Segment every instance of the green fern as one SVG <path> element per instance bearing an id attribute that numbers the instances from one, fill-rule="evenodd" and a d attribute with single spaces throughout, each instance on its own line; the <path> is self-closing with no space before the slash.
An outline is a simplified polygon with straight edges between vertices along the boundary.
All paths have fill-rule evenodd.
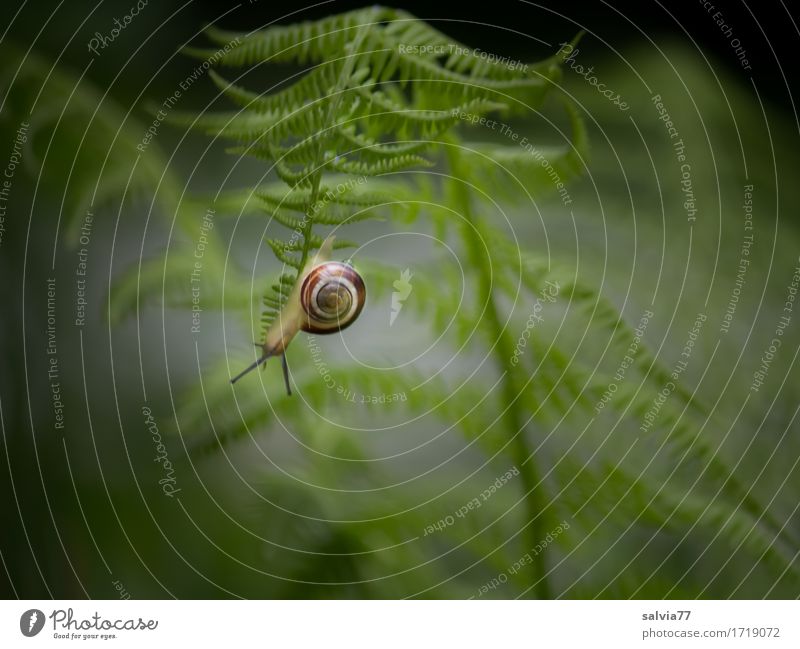
<path id="1" fill-rule="evenodd" d="M 466 259 L 464 278 L 439 261 L 417 271 L 409 310 L 420 325 L 444 339 L 454 352 L 475 351 L 490 360 L 474 378 L 430 377 L 409 367 L 389 375 L 346 364 L 335 369 L 340 381 L 365 393 L 402 392 L 413 415 L 434 417 L 465 436 L 468 449 L 482 452 L 486 463 L 502 471 L 511 463 L 520 467 L 519 528 L 487 540 L 453 530 L 444 535 L 467 566 L 485 562 L 497 571 L 515 560 L 521 548 L 534 546 L 564 516 L 576 511 L 576 524 L 590 534 L 607 506 L 617 503 L 622 514 L 678 532 L 690 522 L 705 535 L 721 526 L 732 546 L 766 558 L 776 569 L 791 563 L 791 541 L 731 474 L 699 432 L 706 409 L 681 385 L 653 428 L 653 440 L 681 467 L 694 460 L 706 481 L 721 483 L 720 502 L 743 505 L 736 515 L 723 521 L 727 506 L 706 507 L 694 490 L 683 500 L 664 493 L 656 480 L 639 478 L 594 456 L 584 436 L 614 369 L 585 363 L 577 346 L 545 329 L 529 338 L 526 354 L 513 365 L 514 335 L 526 323 L 503 318 L 511 303 L 532 304 L 548 281 L 560 284 L 562 300 L 574 306 L 575 329 L 603 342 L 612 356 L 625 350 L 635 335 L 613 304 L 569 268 L 555 263 L 542 251 L 522 249 L 486 215 L 500 202 L 525 202 L 559 190 L 586 167 L 589 138 L 577 107 L 559 95 L 570 133 L 563 146 L 526 149 L 513 142 L 474 143 L 464 137 L 471 125 L 460 115 L 513 117 L 540 108 L 560 76 L 558 56 L 516 71 L 464 53 L 443 56 L 405 53 L 405 47 L 448 46 L 453 40 L 405 12 L 376 6 L 297 25 L 275 26 L 249 34 L 210 29 L 207 34 L 214 45 L 238 43 L 217 60 L 229 72 L 211 74 L 213 83 L 237 109 L 207 114 L 172 113 L 173 122 L 228 141 L 232 155 L 248 155 L 265 164 L 275 177 L 258 186 L 223 192 L 212 199 L 220 213 L 270 219 L 265 245 L 283 267 L 261 298 L 260 327 L 269 328 L 283 308 L 307 260 L 329 232 L 377 218 L 404 224 L 424 214 L 440 241 L 452 243 Z M 255 381 L 228 386 L 234 359 L 215 364 L 188 393 L 177 418 L 193 449 L 224 451 L 233 443 L 260 445 L 259 433 L 282 421 L 334 452 L 359 455 L 351 431 L 321 421 L 318 415 L 337 411 L 342 398 L 320 381 L 314 367 L 291 368 L 309 409 L 279 397 L 265 407 L 265 389 Z M 606 412 L 614 419 L 612 432 L 642 417 L 670 373 L 641 341 L 636 360 L 636 381 L 624 382 Z M 248 88 L 229 70 L 275 63 L 306 65 L 299 79 L 274 91 Z M 530 576 L 515 577 L 515 594 L 556 595 L 550 575 L 560 551 L 582 550 L 565 537 L 557 548 L 537 556 Z M 236 268 L 228 268 L 233 294 L 214 281 L 204 288 L 204 300 L 241 311 L 245 327 L 253 320 L 248 284 Z M 361 262 L 371 296 L 389 296 L 397 272 L 371 259 Z M 358 555 L 365 547 L 346 531 L 335 533 L 314 527 L 320 553 L 337 544 Z M 405 519 L 387 524 L 399 539 L 415 535 L 430 517 L 404 513 Z M 301 469 L 310 483 L 343 481 L 314 456 Z M 155 261 L 136 282 L 146 296 L 161 293 L 160 269 Z M 291 480 L 275 479 L 304 506 L 326 511 L 324 499 L 316 503 Z M 380 504 L 348 505 L 353 520 L 381 517 Z M 185 287 L 167 282 L 166 298 L 172 304 L 188 306 Z M 302 558 L 279 547 L 275 553 L 309 579 Z M 166 274 L 185 275 L 189 262 L 171 253 Z M 133 284 L 123 284 L 119 315 L 133 308 Z M 441 489 L 431 504 L 445 512 L 454 507 L 447 489 Z M 209 263 L 223 262 L 219 241 L 206 252 Z M 280 376 L 266 376 L 268 394 L 278 393 Z M 389 571 L 400 568 L 381 555 L 373 564 Z M 408 548 L 397 562 L 414 561 L 416 549 Z M 418 172 L 433 166 L 446 180 Z M 550 445 L 558 451 L 558 461 L 547 463 Z M 205 58 L 210 51 L 194 48 L 186 53 Z M 341 237 L 339 247 L 358 245 Z"/>
<path id="2" fill-rule="evenodd" d="M 238 143 L 228 151 L 236 155 L 249 155 L 270 163 L 277 176 L 288 186 L 282 194 L 269 187 L 257 188 L 254 193 L 277 223 L 298 234 L 290 243 L 272 236 L 265 242 L 295 277 L 322 238 L 313 232 L 318 225 L 345 225 L 380 215 L 378 210 L 361 209 L 357 214 L 343 212 L 342 207 L 377 207 L 408 192 L 399 180 L 390 180 L 396 172 L 434 164 L 420 153 L 440 143 L 442 136 L 460 122 L 459 114 L 480 115 L 506 107 L 509 102 L 528 109 L 541 103 L 559 72 L 553 59 L 524 73 L 465 54 L 449 56 L 445 61 L 407 53 L 406 48 L 453 44 L 451 39 L 405 12 L 379 7 L 345 13 L 316 22 L 277 27 L 249 34 L 209 29 L 206 34 L 216 44 L 229 45 L 227 52 L 217 60 L 221 66 L 248 66 L 282 62 L 312 64 L 311 69 L 291 85 L 272 93 L 253 92 L 215 72 L 211 77 L 221 92 L 240 107 L 239 111 L 195 115 L 175 112 L 171 120 Z M 320 210 L 314 207 L 327 194 L 324 179 L 343 175 L 381 178 L 385 192 L 349 192 L 331 197 Z M 262 326 L 270 326 L 284 301 L 284 293 L 266 294 Z M 527 160 L 514 159 L 515 171 L 535 173 L 536 165 Z M 206 58 L 207 50 L 187 49 L 187 53 Z M 500 155 L 519 155 L 512 148 Z M 286 214 L 287 209 L 301 214 L 297 217 Z M 574 113 L 575 126 L 581 122 Z"/>
<path id="3" fill-rule="evenodd" d="M 171 174 L 165 173 L 166 159 L 154 146 L 144 155 L 137 149 L 147 128 L 85 79 L 67 70 L 59 68 L 37 54 L 4 41 L 0 46 L 0 57 L 5 61 L 0 76 L 0 94 L 3 98 L 0 116 L 0 134 L 10 143 L 21 123 L 28 122 L 23 158 L 28 171 L 37 171 L 42 187 L 61 199 L 59 229 L 70 246 L 77 244 L 82 218 L 88 210 L 119 200 L 157 200 L 166 211 L 174 211 L 178 203 L 178 189 Z"/>

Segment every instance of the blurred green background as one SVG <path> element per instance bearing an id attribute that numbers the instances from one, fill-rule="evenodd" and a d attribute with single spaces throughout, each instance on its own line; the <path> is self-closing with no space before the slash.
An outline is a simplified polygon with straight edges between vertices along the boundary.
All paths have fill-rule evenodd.
<path id="1" fill-rule="evenodd" d="M 251 360 L 253 333 L 223 311 L 207 310 L 200 336 L 190 336 L 191 313 L 159 304 L 160 292 L 136 299 L 138 263 L 157 275 L 165 249 L 176 255 L 194 245 L 205 208 L 199 196 L 258 183 L 265 166 L 231 156 L 210 139 L 163 123 L 143 153 L 136 150 L 152 120 L 146 105 L 164 101 L 198 64 L 177 51 L 208 23 L 248 30 L 290 11 L 253 5 L 148 5 L 97 57 L 85 49 L 96 31 L 106 35 L 131 4 L 21 6 L 3 40 L 0 166 L 11 154 L 21 126 L 29 124 L 9 191 L 0 254 L 5 300 L 2 321 L 0 505 L 3 509 L 0 582 L 4 597 L 115 598 L 122 592 L 134 598 L 435 597 L 528 597 L 540 577 L 529 566 L 508 572 L 530 549 L 520 483 L 514 477 L 478 509 L 435 534 L 424 531 L 471 501 L 516 463 L 473 442 L 457 408 L 425 415 L 425 401 L 351 407 L 320 386 L 306 337 L 294 342 L 289 359 L 299 383 L 318 387 L 286 400 L 276 362 L 243 393 L 245 412 L 262 412 L 245 431 L 219 362 L 232 372 Z M 554 10 L 516 2 L 469 16 L 439 7 L 434 14 L 409 2 L 405 7 L 461 41 L 512 58 L 539 61 L 586 28 L 576 58 L 631 106 L 622 112 L 568 65 L 562 84 L 578 103 L 591 137 L 588 167 L 569 184 L 572 213 L 553 194 L 536 196 L 536 206 L 501 205 L 522 248 L 539 251 L 611 303 L 630 328 L 652 310 L 642 344 L 670 371 L 678 361 L 698 312 L 708 316 L 679 384 L 696 400 L 671 397 L 681 423 L 708 446 L 767 513 L 761 521 L 735 519 L 741 505 L 691 445 L 671 444 L 677 434 L 665 412 L 653 431 L 641 433 L 642 412 L 571 408 L 574 395 L 543 401 L 547 417 L 524 430 L 549 496 L 545 559 L 550 595 L 564 597 L 796 597 L 800 595 L 798 498 L 798 321 L 795 313 L 759 391 L 750 386 L 778 325 L 800 251 L 797 216 L 798 126 L 781 68 L 770 56 L 773 22 L 765 39 L 740 10 L 727 14 L 752 52 L 754 73 L 745 72 L 711 18 L 698 8 L 682 9 L 700 26 L 693 39 L 655 6 L 628 14 L 641 30 L 597 2 Z M 500 371 L 481 363 L 483 351 L 442 346 L 438 327 L 413 306 L 389 328 L 390 290 L 376 291 L 359 323 L 342 335 L 317 340 L 332 371 L 346 384 L 359 362 L 383 368 L 407 362 L 422 377 L 444 366 L 445 380 L 469 379 L 471 394 L 492 393 Z M 255 317 L 261 293 L 281 269 L 260 243 L 264 222 L 216 216 L 214 233 L 221 245 L 203 271 L 224 283 L 229 263 L 249 282 L 226 287 L 234 301 L 250 296 Z M 416 219 L 363 224 L 347 234 L 367 244 L 357 258 L 415 271 L 421 283 L 435 281 L 440 249 L 430 241 L 436 228 L 423 211 Z M 582 366 L 612 377 L 625 351 L 608 347 L 614 327 L 594 320 L 596 313 L 563 300 L 547 308 L 545 323 L 535 334 L 575 356 Z M 651 98 L 660 94 L 686 146 L 698 214 L 689 225 L 674 149 Z M 59 386 L 65 427 L 55 428 L 48 348 L 48 281 L 54 279 Z M 552 101 L 539 117 L 515 120 L 512 127 L 537 141 L 557 143 L 566 121 Z M 180 498 L 164 496 L 163 476 L 144 408 L 152 413 L 172 465 Z M 755 237 L 730 331 L 719 330 L 737 280 L 743 236 Z M 180 97 L 180 109 L 201 111 L 218 93 L 204 75 Z M 75 327 L 79 249 L 88 248 L 86 323 Z M 620 395 L 642 386 L 642 399 L 655 399 L 661 384 L 639 366 L 621 382 Z M 515 339 L 532 308 L 524 302 L 503 305 Z M 392 371 L 374 370 L 374 385 L 389 395 L 402 390 Z M 280 22 L 327 15 L 357 4 L 333 2 Z M 753 185 L 753 231 L 744 230 L 744 185 Z M 296 70 L 278 65 L 253 81 L 271 84 Z M 767 518 L 784 525 L 783 538 L 758 537 Z M 222 448 L 209 451 L 207 441 L 238 430 Z M 87 210 L 93 214 L 90 238 L 79 239 Z M 205 398 L 227 391 L 207 416 Z M 166 302 L 181 283 L 166 280 Z"/>

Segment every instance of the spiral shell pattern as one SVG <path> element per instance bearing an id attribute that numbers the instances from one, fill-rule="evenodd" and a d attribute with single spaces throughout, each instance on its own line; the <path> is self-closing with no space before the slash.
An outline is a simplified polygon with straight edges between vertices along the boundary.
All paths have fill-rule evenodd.
<path id="1" fill-rule="evenodd" d="M 366 298 L 366 289 L 363 279 L 349 263 L 330 261 L 321 264 L 313 268 L 303 281 L 300 297 L 302 307 L 308 318 L 301 328 L 308 333 L 333 333 L 343 330 L 357 318 L 363 308 Z"/>

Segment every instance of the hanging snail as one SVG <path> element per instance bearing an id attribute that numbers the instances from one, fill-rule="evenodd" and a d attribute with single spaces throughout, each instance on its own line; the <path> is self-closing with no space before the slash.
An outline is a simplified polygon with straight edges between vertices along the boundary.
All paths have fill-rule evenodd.
<path id="1" fill-rule="evenodd" d="M 366 288 L 362 278 L 350 263 L 330 260 L 334 237 L 330 235 L 300 273 L 285 305 L 267 332 L 263 344 L 257 344 L 262 350 L 262 355 L 247 368 L 231 380 L 232 384 L 274 356 L 280 356 L 287 393 L 291 395 L 288 370 L 285 354 L 286 347 L 300 330 L 316 334 L 329 334 L 341 331 L 353 323 L 363 309 L 366 298 Z"/>

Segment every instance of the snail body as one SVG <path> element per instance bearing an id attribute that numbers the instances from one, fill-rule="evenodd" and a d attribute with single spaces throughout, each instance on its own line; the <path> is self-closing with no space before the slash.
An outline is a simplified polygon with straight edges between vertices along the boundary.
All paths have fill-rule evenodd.
<path id="1" fill-rule="evenodd" d="M 357 318 L 363 308 L 366 298 L 366 288 L 363 280 L 356 270 L 348 263 L 330 260 L 334 237 L 330 235 L 300 273 L 285 305 L 267 332 L 263 343 L 257 345 L 262 351 L 260 358 L 231 380 L 232 384 L 273 356 L 281 356 L 284 377 L 287 393 L 291 395 L 285 352 L 288 345 L 299 331 L 318 334 L 331 334 L 345 329 Z"/>

